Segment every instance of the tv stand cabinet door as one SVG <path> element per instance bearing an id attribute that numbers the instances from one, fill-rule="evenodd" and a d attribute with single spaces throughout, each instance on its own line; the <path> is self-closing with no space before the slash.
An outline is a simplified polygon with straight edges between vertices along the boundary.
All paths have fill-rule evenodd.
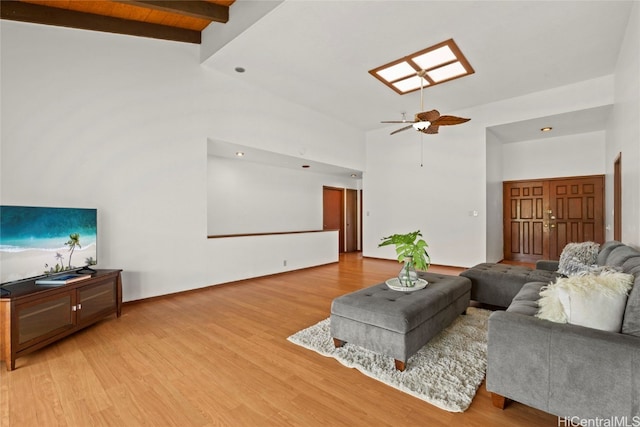
<path id="1" fill-rule="evenodd" d="M 3 317 L 10 319 L 9 324 L 4 326 L 4 332 L 2 338 L 2 359 L 10 370 L 15 369 L 15 360 L 20 356 L 25 355 L 50 343 L 71 332 L 76 326 L 76 319 L 73 311 L 76 301 L 74 292 L 57 292 L 46 297 L 30 300 L 16 304 L 3 302 Z"/>
<path id="2" fill-rule="evenodd" d="M 78 327 L 86 326 L 95 322 L 111 314 L 117 314 L 118 304 L 118 289 L 117 276 L 103 278 L 96 282 L 77 288 L 77 295 L 78 306 L 77 315 L 77 323 Z"/>
<path id="3" fill-rule="evenodd" d="M 15 325 L 15 333 L 17 341 L 17 350 L 18 352 L 49 338 L 60 334 L 75 327 L 75 319 L 73 315 L 73 307 L 75 300 L 73 293 L 69 292 L 55 295 L 21 304 L 16 304 L 14 316 L 16 320 Z"/>

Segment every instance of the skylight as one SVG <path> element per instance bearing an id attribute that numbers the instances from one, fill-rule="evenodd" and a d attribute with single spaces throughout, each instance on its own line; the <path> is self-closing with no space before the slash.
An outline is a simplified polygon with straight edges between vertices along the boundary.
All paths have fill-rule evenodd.
<path id="1" fill-rule="evenodd" d="M 369 71 L 370 74 L 401 95 L 420 89 L 421 85 L 421 78 L 416 74 L 420 71 L 426 71 L 423 78 L 423 86 L 428 87 L 465 76 L 475 72 L 453 40 L 448 40 L 381 66 Z"/>

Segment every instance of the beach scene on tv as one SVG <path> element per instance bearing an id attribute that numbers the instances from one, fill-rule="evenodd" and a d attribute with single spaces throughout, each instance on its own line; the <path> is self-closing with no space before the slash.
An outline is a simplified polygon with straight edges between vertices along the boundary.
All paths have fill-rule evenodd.
<path id="1" fill-rule="evenodd" d="M 0 206 L 0 284 L 34 277 L 74 270 L 97 263 L 97 209 Z"/>

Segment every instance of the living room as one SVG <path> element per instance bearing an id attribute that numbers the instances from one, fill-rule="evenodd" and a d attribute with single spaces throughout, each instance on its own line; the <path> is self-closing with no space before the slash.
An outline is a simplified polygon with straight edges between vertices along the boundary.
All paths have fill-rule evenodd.
<path id="1" fill-rule="evenodd" d="M 581 2 L 561 8 L 553 19 L 571 21 L 571 8 L 594 8 L 580 17 L 590 25 L 580 28 L 590 36 L 567 37 L 581 61 L 587 56 L 600 68 L 587 68 L 571 82 L 549 77 L 547 87 L 478 105 L 448 108 L 447 89 L 475 75 L 444 84 L 425 102 L 444 112 L 472 119 L 466 124 L 441 129 L 440 134 L 419 136 L 412 132 L 389 136 L 394 127 L 377 127 L 367 130 L 279 96 L 246 81 L 232 70 L 218 68 L 230 63 L 253 72 L 251 61 L 278 61 L 285 52 L 265 47 L 263 58 L 249 58 L 231 42 L 203 60 L 200 45 L 0 20 L 2 72 L 1 204 L 7 205 L 97 207 L 100 227 L 98 268 L 123 268 L 123 300 L 129 302 L 339 261 L 335 233 L 305 233 L 208 239 L 209 212 L 208 147 L 211 141 L 222 141 L 363 172 L 363 178 L 341 184 L 363 190 L 363 257 L 393 259 L 393 252 L 377 248 L 380 237 L 421 228 L 430 246 L 433 264 L 461 267 L 502 259 L 501 196 L 497 188 L 503 180 L 606 174 L 606 224 L 612 224 L 613 164 L 619 153 L 623 153 L 622 242 L 640 246 L 640 171 L 639 8 L 637 2 Z M 480 77 L 479 54 L 467 46 L 478 46 L 494 37 L 507 40 L 517 27 L 483 25 L 467 35 L 445 31 L 433 16 L 442 5 L 429 5 L 428 10 L 407 10 L 406 15 L 425 15 L 423 40 L 402 34 L 403 25 L 414 35 L 416 27 L 385 21 L 385 51 L 396 53 L 373 58 L 358 71 L 390 103 L 385 115 L 369 117 L 374 127 L 382 120 L 400 118 L 402 101 L 411 114 L 420 105 L 417 93 L 407 102 L 367 74 L 369 69 L 447 38 L 455 38 Z M 556 137 L 540 137 L 504 145 L 491 129 L 502 125 L 597 108 L 609 108 L 604 128 Z M 483 2 L 484 7 L 507 8 L 517 23 L 540 18 L 538 2 Z M 283 2 L 255 26 L 276 26 L 300 8 L 299 2 Z M 456 12 L 480 15 L 481 4 L 458 4 Z M 370 40 L 380 23 L 374 20 L 355 41 Z M 240 48 L 264 34 L 237 36 Z M 290 34 L 277 34 L 285 39 L 301 37 L 302 31 L 297 25 Z M 337 32 L 327 36 L 334 44 L 347 37 Z M 317 216 L 310 218 L 312 229 L 323 228 Z M 285 68 L 305 59 L 296 57 L 281 65 Z M 357 96 L 343 101 L 359 109 Z M 516 82 L 519 76 L 499 76 L 499 80 Z M 602 39 L 618 41 L 616 45 L 599 45 Z M 437 27 L 440 33 L 429 36 L 429 27 Z M 321 207 L 321 188 L 314 199 Z"/>

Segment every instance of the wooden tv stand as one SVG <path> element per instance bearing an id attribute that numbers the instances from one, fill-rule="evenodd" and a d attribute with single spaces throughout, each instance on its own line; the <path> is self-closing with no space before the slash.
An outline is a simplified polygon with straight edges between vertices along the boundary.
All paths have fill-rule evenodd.
<path id="1" fill-rule="evenodd" d="M 15 369 L 16 359 L 57 341 L 112 314 L 121 315 L 122 297 L 121 270 L 96 270 L 91 278 L 57 287 L 45 287 L 36 285 L 34 279 L 2 286 L 11 293 L 0 298 L 0 360 L 5 362 L 8 371 Z"/>

